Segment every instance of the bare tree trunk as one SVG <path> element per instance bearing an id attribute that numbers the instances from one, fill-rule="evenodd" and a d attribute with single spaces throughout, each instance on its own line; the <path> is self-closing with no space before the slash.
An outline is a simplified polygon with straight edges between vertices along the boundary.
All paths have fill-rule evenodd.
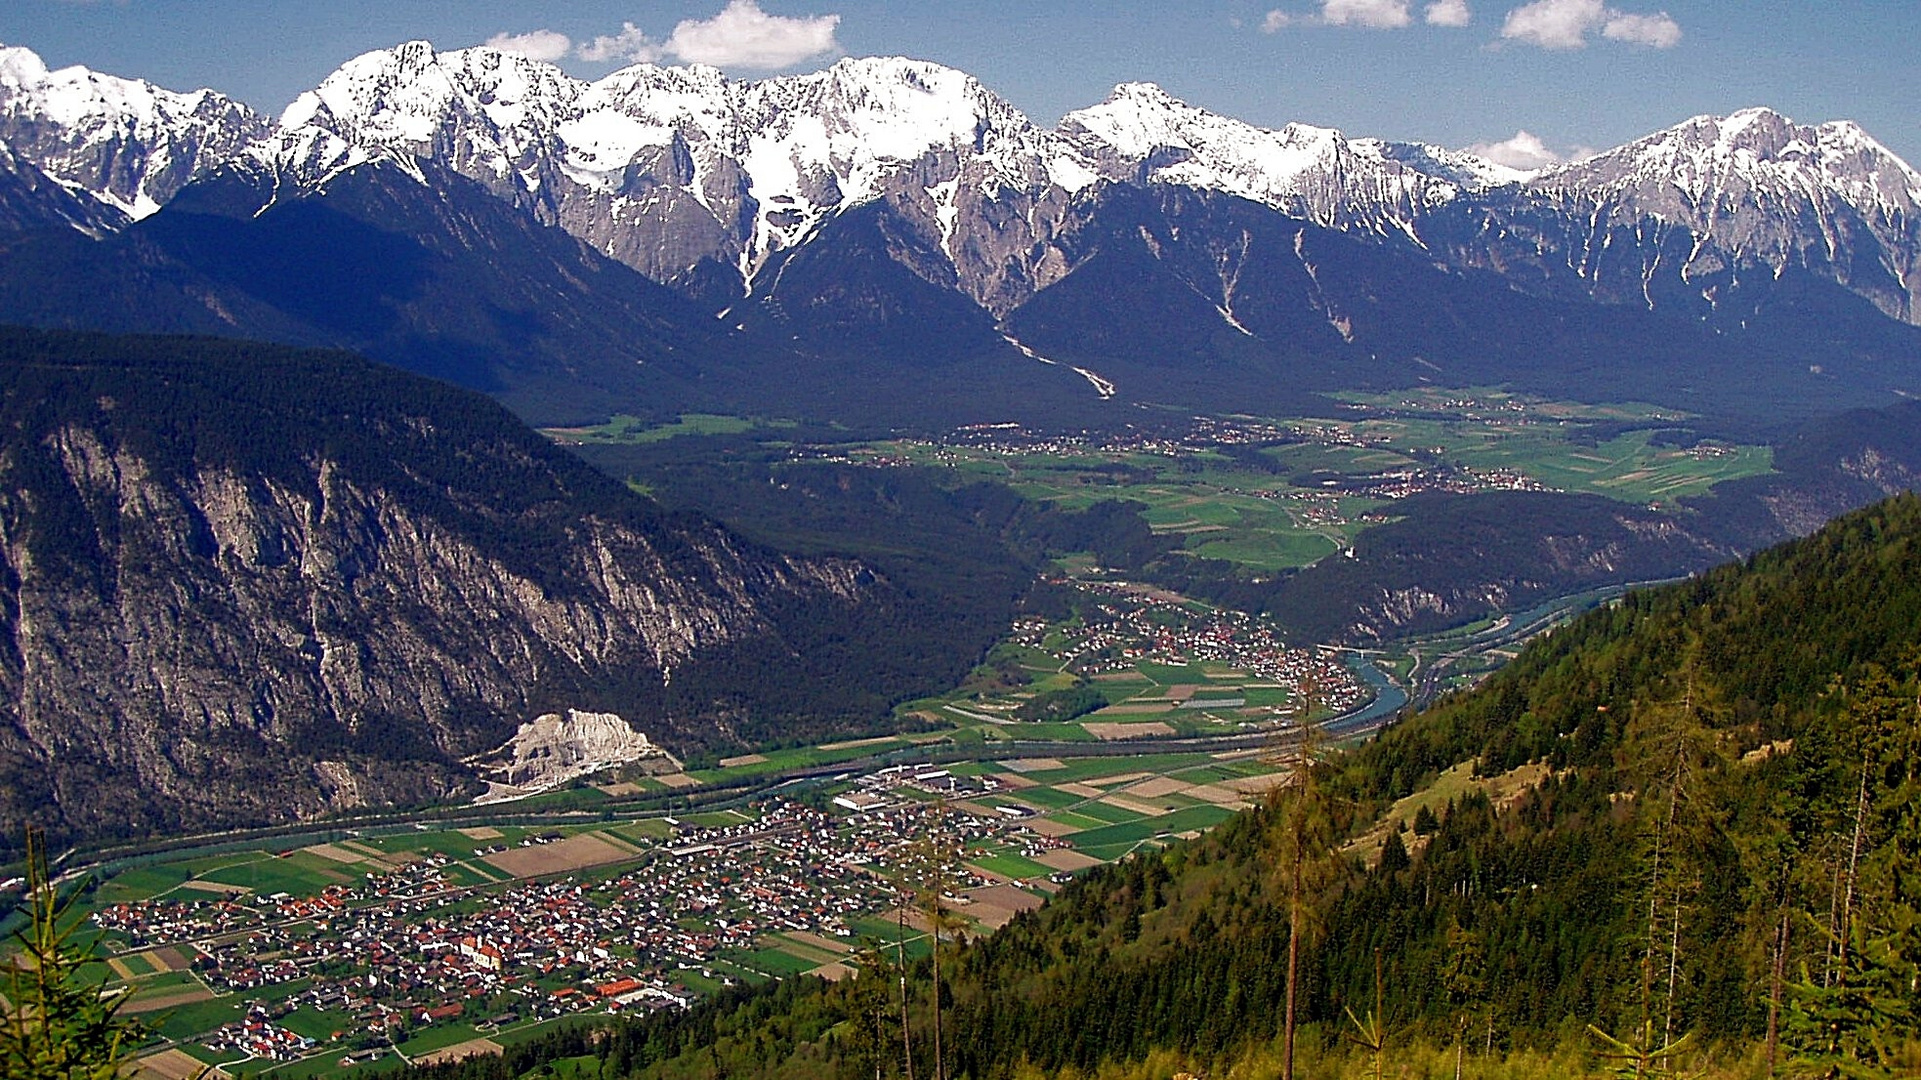
<path id="1" fill-rule="evenodd" d="M 935 897 L 931 926 L 933 939 L 932 944 L 933 976 L 932 997 L 934 1021 L 934 1080 L 945 1080 L 942 1034 L 940 958 L 940 926 L 943 913 L 940 908 L 939 881 L 937 876 Z"/>
<path id="2" fill-rule="evenodd" d="M 1678 941 L 1681 922 L 1682 884 L 1677 879 L 1671 921 L 1671 931 L 1666 993 L 1664 1028 L 1664 1041 L 1671 1044 L 1675 1000 L 1678 977 Z"/>
<path id="3" fill-rule="evenodd" d="M 1299 943 L 1299 905 L 1298 900 L 1290 904 L 1290 927 L 1286 984 L 1283 1063 L 1282 1080 L 1293 1080 L 1295 1037 L 1296 995 Z"/>
<path id="4" fill-rule="evenodd" d="M 1376 948 L 1374 952 L 1375 972 L 1376 1007 L 1374 1017 L 1376 1047 L 1375 1060 L 1375 1080 L 1384 1080 L 1385 1053 L 1387 1040 L 1386 1035 L 1384 1005 L 1384 985 L 1382 949 Z"/>
<path id="5" fill-rule="evenodd" d="M 1852 840 L 1847 871 L 1845 897 L 1843 905 L 1838 948 L 1839 970 L 1846 971 L 1848 940 L 1852 932 L 1852 912 L 1857 880 L 1858 866 L 1864 839 L 1868 806 L 1868 785 L 1870 762 L 1865 751 L 1863 755 Z"/>
<path id="6" fill-rule="evenodd" d="M 1778 1063 L 1778 1034 L 1784 970 L 1790 925 L 1790 913 L 1784 905 L 1774 947 L 1772 962 L 1770 997 L 1766 1041 L 1769 1075 L 1773 1076 Z"/>
<path id="7" fill-rule="evenodd" d="M 1643 1023 L 1651 1023 L 1655 955 L 1657 950 L 1658 910 L 1662 856 L 1669 829 L 1673 822 L 1675 811 L 1675 802 L 1671 796 L 1668 818 L 1656 836 L 1650 882 L 1649 907 L 1647 917 L 1647 945 L 1644 953 L 1642 997 Z"/>
<path id="8" fill-rule="evenodd" d="M 897 959 L 899 966 L 899 982 L 904 1068 L 906 1080 L 913 1080 L 914 1074 L 912 1055 L 910 1017 L 908 1005 L 907 974 L 904 956 L 905 914 L 907 899 L 904 890 L 899 897 L 897 945 Z"/>
<path id="9" fill-rule="evenodd" d="M 945 1080 L 945 1066 L 943 1046 L 943 1025 L 941 995 L 941 934 L 946 919 L 943 905 L 947 851 L 937 836 L 931 843 L 931 887 L 928 914 L 932 948 L 932 983 L 934 1080 Z M 946 823 L 945 804 L 943 799 L 935 820 L 934 829 L 944 829 Z"/>
<path id="10" fill-rule="evenodd" d="M 1824 946 L 1823 987 L 1831 987 L 1835 973 L 1836 955 L 1840 932 L 1842 883 L 1845 873 L 1844 868 L 1837 864 L 1834 868 L 1834 877 L 1830 892 L 1830 915 L 1828 927 L 1828 939 Z"/>

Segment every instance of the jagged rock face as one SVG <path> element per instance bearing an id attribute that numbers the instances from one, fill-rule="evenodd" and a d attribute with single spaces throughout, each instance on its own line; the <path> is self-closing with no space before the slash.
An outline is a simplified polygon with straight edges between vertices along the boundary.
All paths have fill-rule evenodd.
<path id="1" fill-rule="evenodd" d="M 17 156 L 4 142 L 0 142 L 0 232 L 67 227 L 98 236 L 124 224 L 124 216 L 108 207 L 74 194 L 30 162 Z"/>
<path id="2" fill-rule="evenodd" d="M 283 819 L 350 807 L 440 797 L 472 780 L 457 759 L 494 746 L 549 700 L 619 712 L 669 744 L 709 738 L 712 722 L 741 717 L 671 695 L 672 676 L 735 646 L 792 632 L 794 615 L 858 603 L 873 585 L 853 563 L 788 559 L 749 548 L 705 520 L 666 518 L 516 425 L 492 404 L 341 358 L 286 364 L 269 351 L 199 343 L 199 361 L 220 373 L 215 379 L 185 368 L 11 372 L 4 400 L 8 433 L 0 453 L 0 768 L 4 829 L 36 818 L 69 833 L 96 834 Z"/>
<path id="3" fill-rule="evenodd" d="M 271 130 L 268 121 L 244 105 L 209 89 L 180 95 L 145 82 L 102 75 L 77 66 L 50 72 L 38 56 L 27 49 L 0 47 L 0 140 L 65 184 L 89 192 L 113 208 L 135 219 L 154 213 L 189 182 L 205 174 Z"/>

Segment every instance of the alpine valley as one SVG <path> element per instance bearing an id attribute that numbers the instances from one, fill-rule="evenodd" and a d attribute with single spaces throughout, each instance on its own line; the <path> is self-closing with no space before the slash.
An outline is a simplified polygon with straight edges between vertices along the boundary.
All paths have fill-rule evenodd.
<path id="1" fill-rule="evenodd" d="M 1763 108 L 1696 119 L 1576 163 L 1527 174 L 1440 147 L 1386 142 L 1298 124 L 1262 131 L 1133 83 L 1043 129 L 965 73 L 909 59 L 849 59 L 812 74 L 736 83 L 707 68 L 631 67 L 589 84 L 536 61 L 484 47 L 444 53 L 417 41 L 352 59 L 272 121 L 211 89 L 182 94 L 76 67 L 52 71 L 28 48 L 0 48 L 0 319 L 49 329 L 196 334 L 345 349 L 494 396 L 529 422 L 552 425 L 707 411 L 929 432 L 972 422 L 1124 430 L 1198 412 L 1274 415 L 1338 410 L 1330 392 L 1489 384 L 1555 399 L 1650 402 L 1686 418 L 1680 433 L 1777 443 L 1776 474 L 1722 489 L 1681 516 L 1555 494 L 1421 502 L 1340 559 L 1266 585 L 1136 549 L 1136 569 L 1276 615 L 1316 638 L 1430 629 L 1586 587 L 1695 570 L 1906 486 L 1921 463 L 1901 400 L 1921 390 L 1921 176 L 1850 122 L 1804 126 Z M 868 605 L 887 585 L 857 562 L 781 563 L 688 525 L 566 527 L 568 556 L 542 569 L 463 546 L 480 593 L 509 595 L 547 574 L 518 645 L 488 644 L 500 672 L 423 692 L 416 675 L 458 654 L 445 613 L 474 599 L 420 595 L 402 618 L 422 649 L 392 684 L 339 667 L 327 627 L 346 595 L 257 602 L 227 570 L 207 588 L 250 633 L 179 664 L 180 686 L 137 657 L 181 626 L 124 632 L 114 663 L 62 635 L 56 653 L 99 683 L 38 689 L 37 637 L 96 608 L 133 620 L 185 573 L 122 552 L 148 515 L 193 522 L 173 557 L 257 562 L 259 588 L 303 590 L 322 561 L 408 578 L 460 531 L 443 519 L 381 520 L 414 504 L 383 485 L 433 470 L 404 460 L 390 479 L 314 448 L 300 470 L 139 442 L 130 387 L 38 382 L 62 338 L 12 338 L 10 407 L 35 421 L 9 435 L 16 485 L 11 626 L 18 762 L 40 762 L 61 740 L 36 728 L 43 702 L 114 701 L 88 715 L 119 716 L 150 693 L 152 715 L 269 733 L 319 724 L 351 750 L 374 714 L 426 711 L 405 729 L 440 755 L 472 752 L 555 678 L 601 686 L 613 668 L 695 669 L 711 645 L 794 638 L 760 603 Z M 133 776 L 132 790 L 230 801 L 179 751 L 88 737 L 90 770 Z M 482 441 L 549 479 L 517 481 L 516 506 L 547 486 L 576 500 L 592 487 L 502 428 Z M 652 549 L 666 537 L 694 570 L 575 580 L 616 546 Z M 243 653 L 278 672 L 222 704 L 175 700 Z M 378 399 L 437 400 L 396 377 L 348 414 L 393 435 L 453 429 L 428 417 L 383 417 Z M 93 517 L 95 534 L 68 579 L 48 578 L 41 540 Z M 768 505 L 694 495 L 659 475 L 648 483 L 692 510 L 731 506 L 736 528 L 764 526 Z M 317 788 L 299 812 L 400 793 L 364 777 Z M 183 398 L 184 418 L 231 405 L 232 360 L 208 361 L 207 400 Z M 552 508 L 537 500 L 483 517 L 505 536 Z M 650 705 L 670 741 L 683 726 L 712 702 Z M 480 486 L 442 506 L 473 514 L 503 495 Z M 140 358 L 87 379 L 157 379 Z M 859 518 L 821 556 L 859 551 Z M 645 465 L 605 454 L 593 459 L 624 479 Z M 179 365 L 169 347 L 146 342 L 129 354 Z M 279 450 L 348 438 L 316 427 Z M 322 397 L 304 373 L 287 387 L 295 403 Z M 402 558 L 374 554 L 405 536 L 425 545 Z M 72 787 L 55 768 L 28 801 Z M 107 827 L 99 806 L 73 818 L 82 833 Z M 38 515 L 63 499 L 75 507 L 57 528 Z M 410 770 L 410 798 L 442 781 Z M 994 546 L 996 566 L 1032 565 Z"/>
<path id="2" fill-rule="evenodd" d="M 1774 471 L 1665 508 L 1552 491 L 1412 500 L 1338 559 L 1273 577 L 1171 551 L 1118 503 L 1120 530 L 1092 543 L 1113 564 L 1326 640 L 1430 631 L 1592 587 L 1687 573 L 1909 486 L 1921 465 L 1908 396 L 1921 393 L 1921 176 L 1850 122 L 1803 126 L 1764 108 L 1696 119 L 1576 163 L 1526 174 L 1465 153 L 1299 125 L 1262 131 L 1133 83 L 1043 129 L 964 72 L 908 59 L 849 59 L 812 74 L 737 83 L 708 68 L 631 67 L 590 83 L 511 53 L 411 43 L 353 58 L 273 120 L 211 89 L 182 94 L 0 47 L 0 320 L 58 330 L 212 335 L 350 351 L 493 396 L 533 424 L 591 426 L 617 414 L 663 421 L 691 412 L 788 417 L 848 436 L 999 422 L 1046 430 L 1156 431 L 1196 414 L 1340 415 L 1332 393 L 1494 385 L 1551 400 L 1654 403 L 1673 438 L 1773 443 Z M 230 823 L 440 797 L 466 783 L 454 759 L 493 746 L 541 707 L 627 713 L 681 752 L 867 729 L 905 696 L 951 684 L 1003 628 L 1040 560 L 1084 528 L 992 495 L 736 465 L 717 472 L 618 449 L 580 452 L 692 516 L 681 520 L 600 483 L 465 398 L 334 358 L 212 345 L 202 372 L 164 340 L 8 337 L 9 585 L 10 823 L 50 801 L 75 836 Z M 756 686 L 792 685 L 883 639 L 879 675 L 859 691 L 772 699 L 700 674 L 785 656 Z M 515 598 L 510 628 L 478 640 L 464 617 L 486 598 Z M 259 775 L 225 774 L 236 738 L 273 763 Z M 277 409 L 308 418 L 256 455 Z M 946 538 L 904 551 L 875 539 L 902 531 Z M 396 457 L 386 464 L 343 451 L 364 437 Z M 168 429 L 149 403 L 162 385 L 177 411 Z M 279 403 L 249 370 L 285 372 Z M 559 544 L 540 566 L 515 553 Z M 327 406 L 329 382 L 360 394 Z"/>
<path id="3" fill-rule="evenodd" d="M 0 875 L 28 964 L 6 954 L 0 1073 L 19 1074 L 29 1036 L 89 1042 L 91 1076 L 1071 1078 L 1293 1077 L 1478 1076 L 1914 1077 L 1921 980 L 1921 174 L 1849 120 L 1805 124 L 1763 107 L 1689 119 L 1618 147 L 1530 171 L 1445 147 L 1235 121 L 1136 82 L 1043 127 L 966 72 L 915 59 L 847 58 L 815 72 L 741 82 L 709 67 L 631 66 L 591 82 L 511 51 L 407 43 L 352 58 L 273 118 L 211 88 L 183 93 L 0 47 Z M 1604 40 L 1679 34 L 1673 19 L 1546 0 L 1511 13 L 1584 12 Z M 1408 1 L 1326 0 L 1320 19 L 1414 17 Z M 1434 0 L 1427 23 L 1468 18 L 1460 0 Z M 791 23 L 736 0 L 721 17 Z"/>

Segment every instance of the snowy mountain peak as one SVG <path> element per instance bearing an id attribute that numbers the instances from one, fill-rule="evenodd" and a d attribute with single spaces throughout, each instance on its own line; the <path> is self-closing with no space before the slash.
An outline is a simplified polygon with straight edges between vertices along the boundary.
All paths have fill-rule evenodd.
<path id="1" fill-rule="evenodd" d="M 1188 108 L 1188 104 L 1175 97 L 1157 83 L 1143 81 L 1119 83 L 1110 92 L 1103 104 L 1109 104 L 1127 101 L 1162 106 Z"/>
<path id="2" fill-rule="evenodd" d="M 209 89 L 177 94 L 144 81 L 99 74 L 79 65 L 51 71 L 38 55 L 23 47 L 0 48 L 0 140 L 52 177 L 138 219 L 159 209 L 180 187 L 268 132 L 266 120 L 245 106 Z"/>
<path id="3" fill-rule="evenodd" d="M 912 160 L 932 149 L 980 142 L 991 131 L 1016 132 L 1033 126 L 1016 109 L 964 72 L 930 62 L 892 57 L 844 59 L 821 72 L 744 84 L 740 89 L 743 104 L 755 121 L 791 128 L 796 113 L 821 120 L 831 130 L 859 135 L 863 141 L 843 147 L 846 160 L 867 156 L 898 161 Z"/>
<path id="4" fill-rule="evenodd" d="M 1583 250 L 1602 250 L 1604 234 L 1613 229 L 1642 238 L 1685 229 L 1692 251 L 1675 271 L 1684 282 L 1781 274 L 1790 267 L 1804 267 L 1854 290 L 1899 319 L 1921 319 L 1921 176 L 1851 122 L 1800 125 L 1773 110 L 1751 107 L 1724 117 L 1699 116 L 1583 161 L 1545 170 L 1521 187 L 1576 222 L 1588 222 L 1573 242 Z M 1576 272 L 1586 276 L 1593 268 L 1575 262 Z M 1658 270 L 1651 262 L 1642 272 L 1651 278 Z"/>
<path id="5" fill-rule="evenodd" d="M 401 142 L 426 144 L 451 123 L 480 121 L 500 130 L 547 118 L 557 109 L 565 110 L 586 86 L 550 65 L 484 46 L 438 54 L 426 41 L 416 41 L 356 57 L 328 76 L 319 87 L 298 97 L 280 117 L 282 130 L 314 124 L 378 144 Z"/>
<path id="6" fill-rule="evenodd" d="M 1365 144 L 1384 159 L 1395 161 L 1413 170 L 1448 181 L 1465 190 L 1476 191 L 1520 182 L 1533 176 L 1536 172 L 1513 168 L 1488 159 L 1466 150 L 1455 150 L 1424 143 L 1408 143 L 1371 140 L 1356 140 L 1357 144 Z"/>
<path id="7" fill-rule="evenodd" d="M 1913 169 L 1851 122 L 1837 121 L 1814 126 L 1800 125 L 1772 109 L 1746 108 L 1725 117 L 1699 116 L 1583 161 L 1544 171 L 1533 184 L 1558 189 L 1653 189 L 1667 184 L 1697 199 L 1734 185 L 1777 198 L 1807 200 L 1837 199 L 1857 209 L 1911 215 L 1921 196 L 1921 180 Z"/>
<path id="8" fill-rule="evenodd" d="M 29 48 L 0 45 L 0 86 L 12 89 L 43 84 L 50 73 L 42 59 Z"/>
<path id="9" fill-rule="evenodd" d="M 1488 186 L 1487 170 L 1462 160 L 1445 165 L 1442 151 L 1420 154 L 1394 152 L 1379 140 L 1350 140 L 1339 130 L 1292 122 L 1276 132 L 1221 116 L 1178 100 L 1151 83 L 1130 83 L 1117 87 L 1102 104 L 1068 114 L 1058 129 L 1105 177 L 1113 181 L 1170 183 L 1233 194 L 1324 225 L 1411 236 L 1412 221 L 1422 209 L 1453 200 L 1463 188 Z"/>

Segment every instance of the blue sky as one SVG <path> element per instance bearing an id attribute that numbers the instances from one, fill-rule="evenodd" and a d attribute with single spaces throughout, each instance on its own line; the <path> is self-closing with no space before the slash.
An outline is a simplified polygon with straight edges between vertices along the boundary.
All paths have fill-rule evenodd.
<path id="1" fill-rule="evenodd" d="M 741 77 L 819 67 L 842 55 L 908 55 L 964 68 L 1043 124 L 1102 98 L 1118 81 L 1152 81 L 1196 105 L 1270 127 L 1297 120 L 1369 135 L 1461 146 L 1498 143 L 1526 130 L 1554 154 L 1607 147 L 1692 116 L 1765 103 L 1803 122 L 1852 118 L 1913 164 L 1921 155 L 1921 0 L 1189 0 L 1185 3 L 1010 0 L 891 2 L 880 0 L 521 0 L 7 0 L 0 4 L 0 42 L 34 48 L 54 67 L 75 63 L 180 89 L 211 85 L 273 113 L 352 55 L 419 37 L 450 50 L 505 35 L 581 76 L 596 77 L 638 56 L 665 62 L 707 59 Z"/>

